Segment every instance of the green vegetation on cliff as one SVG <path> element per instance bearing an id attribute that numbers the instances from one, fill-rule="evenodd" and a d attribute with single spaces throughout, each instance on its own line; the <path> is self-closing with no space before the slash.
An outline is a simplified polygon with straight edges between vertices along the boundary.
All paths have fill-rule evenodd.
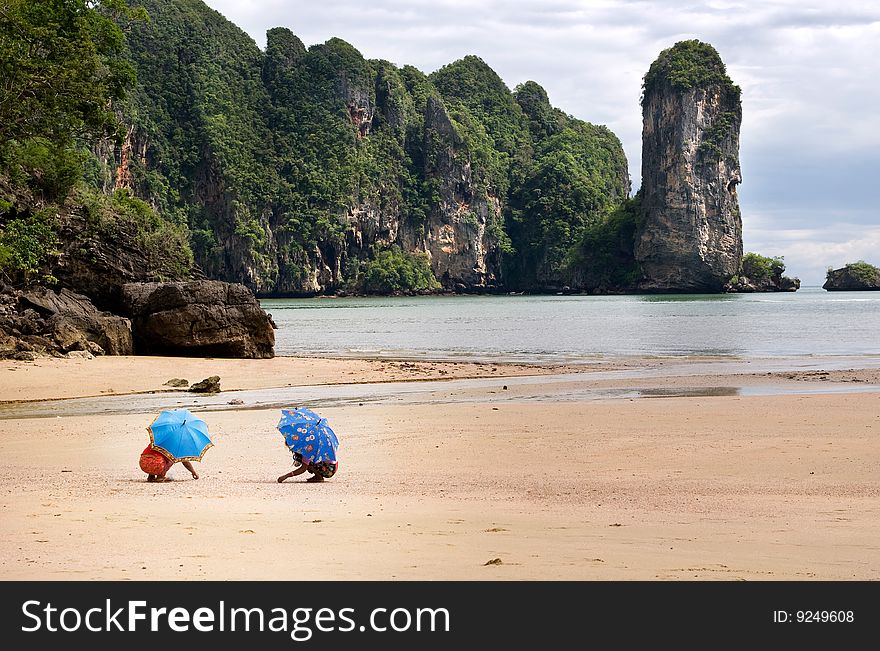
<path id="1" fill-rule="evenodd" d="M 124 36 L 119 23 L 145 24 L 145 13 L 130 9 L 123 0 L 86 1 L 12 0 L 0 9 L 0 77 L 4 91 L 0 97 L 0 272 L 6 280 L 56 282 L 56 257 L 81 255 L 73 240 L 82 243 L 93 236 L 121 247 L 128 245 L 138 250 L 148 262 L 144 274 L 180 276 L 190 273 L 192 262 L 186 229 L 170 224 L 145 202 L 120 194 L 108 196 L 83 181 L 84 176 L 97 184 L 99 164 L 91 150 L 121 144 L 125 131 L 115 112 L 135 77 L 134 68 L 126 58 Z"/>
<path id="2" fill-rule="evenodd" d="M 733 111 L 727 111 L 718 115 L 711 127 L 705 130 L 699 148 L 703 153 L 711 155 L 717 160 L 723 155 L 722 143 L 728 138 L 739 121 L 739 117 L 737 113 Z"/>
<path id="3" fill-rule="evenodd" d="M 81 241 L 96 240 L 107 242 L 125 242 L 142 252 L 144 260 L 152 271 L 154 280 L 170 280 L 186 277 L 193 268 L 193 255 L 188 243 L 187 231 L 182 228 L 163 219 L 149 204 L 135 197 L 126 189 L 117 190 L 109 195 L 87 188 L 79 188 L 74 196 L 72 203 L 83 218 L 75 237 Z"/>
<path id="4" fill-rule="evenodd" d="M 270 101 L 261 79 L 263 53 L 244 32 L 198 0 L 140 0 L 134 3 L 146 10 L 151 20 L 126 24 L 128 54 L 138 73 L 138 84 L 123 108 L 126 121 L 136 126 L 131 138 L 134 149 L 147 147 L 146 158 L 131 156 L 127 162 L 131 189 L 158 206 L 167 220 L 190 225 L 198 259 L 210 275 L 222 271 L 222 261 L 213 257 L 224 240 L 235 236 L 245 247 L 257 252 L 266 245 L 266 230 L 262 218 L 275 183 L 270 155 L 274 147 L 263 111 Z M 266 256 L 255 256 L 263 268 L 271 268 L 272 263 Z"/>
<path id="5" fill-rule="evenodd" d="M 737 292 L 770 291 L 796 291 L 800 286 L 800 279 L 784 276 L 785 265 L 783 256 L 773 257 L 767 257 L 751 252 L 747 252 L 742 257 L 738 274 L 732 277 L 726 285 L 725 291 Z"/>
<path id="6" fill-rule="evenodd" d="M 119 126 L 110 102 L 122 98 L 134 78 L 133 68 L 122 58 L 123 33 L 112 19 L 130 13 L 123 0 L 68 0 L 64 2 L 41 0 L 7 0 L 0 10 L 0 75 L 3 81 L 3 91 L 0 95 L 0 143 L 5 148 L 11 142 L 22 144 L 35 137 L 65 147 L 71 146 L 75 137 L 91 137 L 114 134 Z"/>
<path id="7" fill-rule="evenodd" d="M 551 136 L 560 131 L 570 119 L 559 109 L 552 108 L 546 90 L 534 81 L 527 81 L 517 86 L 514 90 L 514 97 L 528 120 L 528 127 L 533 139 L 537 141 Z"/>
<path id="8" fill-rule="evenodd" d="M 874 283 L 880 276 L 880 268 L 870 264 L 860 259 L 859 261 L 851 263 L 847 263 L 844 268 L 848 274 L 858 281 L 865 283 Z M 827 278 L 831 278 L 834 271 L 831 267 L 827 272 Z"/>
<path id="9" fill-rule="evenodd" d="M 353 285 L 354 289 L 370 293 L 385 294 L 399 292 L 410 292 L 435 289 L 439 288 L 439 284 L 433 276 L 429 261 L 424 254 L 410 254 L 395 246 L 387 250 L 376 252 L 371 260 L 364 263 L 362 272 Z"/>
<path id="10" fill-rule="evenodd" d="M 574 255 L 575 251 L 584 247 L 583 239 L 588 228 L 596 234 L 608 223 L 603 217 L 627 198 L 629 188 L 626 160 L 619 140 L 607 128 L 567 118 L 558 131 L 536 143 L 534 157 L 521 169 L 522 179 L 511 194 L 510 236 L 517 255 L 507 259 L 507 281 L 515 288 L 553 287 L 571 284 L 571 272 L 578 276 L 578 266 L 589 263 L 590 257 Z"/>
<path id="11" fill-rule="evenodd" d="M 751 252 L 746 252 L 742 258 L 740 275 L 745 276 L 753 280 L 763 280 L 775 277 L 781 277 L 785 269 L 785 265 L 783 257 L 767 257 Z"/>
<path id="12" fill-rule="evenodd" d="M 527 118 L 508 87 L 501 79 L 482 59 L 471 55 L 446 66 L 431 74 L 429 78 L 442 96 L 452 117 L 469 146 L 474 158 L 485 171 L 488 182 L 496 194 L 503 195 L 509 188 L 509 177 L 511 164 L 526 159 L 530 142 Z"/>
<path id="13" fill-rule="evenodd" d="M 641 199 L 640 193 L 633 198 L 627 200 L 584 228 L 577 247 L 572 250 L 568 260 L 567 271 L 573 279 L 572 283 L 589 291 L 624 291 L 633 289 L 641 276 L 641 270 L 634 258 L 633 243 L 642 218 Z"/>
<path id="14" fill-rule="evenodd" d="M 123 57 L 124 41 L 122 31 L 110 17 L 129 11 L 119 0 L 54 2 L 49 0 L 8 0 L 0 10 L 0 169 L 7 185 L 7 194 L 19 191 L 32 196 L 34 201 L 42 204 L 62 201 L 81 177 L 87 156 L 83 146 L 104 137 L 120 137 L 120 125 L 112 108 L 113 102 L 121 99 L 134 77 L 133 67 Z M 52 226 L 35 214 L 25 218 L 31 224 L 28 233 Z M 21 217 L 14 217 L 11 228 L 22 228 Z M 10 210 L 18 203 L 7 196 Z"/>
<path id="15" fill-rule="evenodd" d="M 426 75 L 412 67 L 365 59 L 355 47 L 337 38 L 308 48 L 286 28 L 269 29 L 265 52 L 248 35 L 199 0 L 129 0 L 85 1 L 9 0 L 0 25 L 0 70 L 8 87 L 31 99 L 17 104 L 4 95 L 0 107 L 0 265 L 28 276 L 44 272 L 58 252 L 80 248 L 75 232 L 110 241 L 119 236 L 142 252 L 159 277 L 181 273 L 196 261 L 209 277 L 243 282 L 259 292 L 310 293 L 355 287 L 368 291 L 413 291 L 433 288 L 435 275 L 448 287 L 508 284 L 519 289 L 551 288 L 570 282 L 593 257 L 576 255 L 588 230 L 596 237 L 629 191 L 627 164 L 619 141 L 608 129 L 578 120 L 552 107 L 544 89 L 530 80 L 512 91 L 484 61 L 471 55 Z"/>
<path id="16" fill-rule="evenodd" d="M 58 241 L 57 232 L 57 219 L 51 208 L 24 212 L 22 216 L 6 217 L 9 213 L 8 207 L 1 210 L 6 219 L 0 228 L 0 273 L 11 275 L 20 274 L 26 281 L 31 280 L 41 271 L 49 256 L 55 253 Z M 51 276 L 47 274 L 39 280 L 51 280 Z"/>
<path id="17" fill-rule="evenodd" d="M 542 87 L 529 81 L 512 92 L 483 60 L 470 55 L 427 76 L 409 65 L 399 68 L 385 61 L 366 60 L 353 46 L 337 38 L 308 48 L 285 27 L 268 30 L 266 50 L 261 54 L 249 37 L 197 0 L 136 0 L 154 17 L 148 26 L 131 26 L 128 51 L 141 81 L 126 110 L 145 155 L 127 163 L 133 171 L 132 191 L 158 206 L 172 220 L 190 225 L 197 262 L 212 276 L 245 282 L 258 291 L 290 293 L 330 290 L 350 286 L 359 264 L 394 245 L 411 253 L 430 250 L 439 225 L 451 223 L 458 237 L 481 237 L 490 281 L 502 280 L 502 263 L 517 286 L 525 288 L 562 283 L 563 268 L 585 225 L 628 196 L 627 164 L 619 142 L 609 130 L 576 120 L 552 107 Z M 435 268 L 448 284 L 461 281 Z"/>
<path id="18" fill-rule="evenodd" d="M 880 290 L 880 268 L 860 260 L 853 263 L 849 263 L 838 269 L 828 268 L 826 280 L 822 288 L 829 291 L 873 291 Z"/>
<path id="19" fill-rule="evenodd" d="M 709 44 L 695 39 L 676 43 L 673 47 L 663 50 L 650 67 L 643 80 L 643 99 L 665 82 L 679 90 L 687 90 L 693 88 L 704 88 L 712 84 L 719 84 L 739 98 L 740 88 L 735 85 L 727 74 L 726 67 L 717 51 Z"/>

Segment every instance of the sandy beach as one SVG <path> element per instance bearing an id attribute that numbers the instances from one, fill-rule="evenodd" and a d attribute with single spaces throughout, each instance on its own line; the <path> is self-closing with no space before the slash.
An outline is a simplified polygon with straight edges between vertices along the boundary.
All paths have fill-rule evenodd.
<path id="1" fill-rule="evenodd" d="M 876 367 L 786 370 L 771 364 L 751 372 L 746 364 L 727 369 L 702 361 L 637 360 L 573 367 L 282 358 L 261 361 L 146 358 L 4 362 L 0 371 L 0 514 L 0 579 L 360 579 L 815 580 L 880 579 L 880 390 Z M 335 428 L 341 441 L 339 473 L 324 484 L 274 480 L 292 466 L 277 430 L 278 409 L 213 407 L 199 413 L 209 424 L 215 445 L 196 468 L 202 477 L 196 482 L 177 464 L 168 475 L 175 481 L 148 485 L 137 464 L 151 417 L 148 413 L 68 413 L 56 403 L 41 417 L 16 417 L 17 401 L 131 394 L 132 405 L 174 376 L 194 381 L 220 374 L 225 398 L 243 390 L 332 385 L 448 380 L 418 399 L 394 400 L 393 391 L 377 402 L 314 404 Z M 309 565 L 295 550 L 310 549 Z"/>

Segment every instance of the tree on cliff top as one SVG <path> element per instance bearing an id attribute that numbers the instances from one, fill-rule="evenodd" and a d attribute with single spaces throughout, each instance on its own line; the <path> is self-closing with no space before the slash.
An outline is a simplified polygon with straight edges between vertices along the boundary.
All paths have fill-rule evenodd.
<path id="1" fill-rule="evenodd" d="M 740 275 L 744 276 L 752 280 L 764 280 L 772 278 L 781 278 L 785 270 L 784 258 L 782 256 L 772 257 L 763 256 L 752 252 L 748 252 L 743 255 L 741 262 Z"/>
<path id="2" fill-rule="evenodd" d="M 719 84 L 739 96 L 740 88 L 733 83 L 726 71 L 726 67 L 717 51 L 712 45 L 694 39 L 676 43 L 673 47 L 665 49 L 651 65 L 643 80 L 643 92 L 642 101 L 665 80 L 675 89 L 684 90 L 699 87 L 704 88 L 712 84 Z"/>
<path id="3" fill-rule="evenodd" d="M 545 89 L 535 82 L 530 80 L 518 85 L 513 92 L 514 98 L 520 106 L 528 119 L 528 126 L 533 138 L 537 140 L 551 136 L 563 129 L 568 117 L 561 111 L 552 107 Z"/>
<path id="4" fill-rule="evenodd" d="M 510 168 L 522 164 L 529 154 L 530 140 L 528 120 L 510 90 L 496 72 L 477 56 L 470 55 L 443 67 L 429 75 L 429 79 L 438 90 L 474 157 L 487 171 L 490 182 L 497 194 L 504 195 L 509 187 L 511 174 L 517 171 Z"/>

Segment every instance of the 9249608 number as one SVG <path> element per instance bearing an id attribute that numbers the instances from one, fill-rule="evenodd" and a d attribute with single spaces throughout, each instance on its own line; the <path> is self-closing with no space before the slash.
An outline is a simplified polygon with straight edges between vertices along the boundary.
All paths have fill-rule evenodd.
<path id="1" fill-rule="evenodd" d="M 813 611 L 809 611 L 797 611 L 795 621 L 799 623 L 814 623 L 854 622 L 854 611 Z"/>

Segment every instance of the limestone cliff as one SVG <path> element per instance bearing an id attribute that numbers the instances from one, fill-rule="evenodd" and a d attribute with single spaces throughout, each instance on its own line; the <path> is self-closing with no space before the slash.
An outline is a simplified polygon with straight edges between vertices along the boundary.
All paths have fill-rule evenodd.
<path id="1" fill-rule="evenodd" d="M 710 45 L 696 41 L 684 41 L 661 53 L 645 76 L 643 100 L 642 201 L 642 224 L 636 236 L 635 256 L 643 275 L 638 287 L 645 291 L 696 292 L 718 292 L 738 270 L 742 254 L 742 226 L 736 187 L 742 181 L 739 162 L 739 136 L 742 114 L 739 88 L 732 83 L 718 54 Z"/>
<path id="2" fill-rule="evenodd" d="M 124 113 L 130 126 L 123 145 L 103 158 L 110 173 L 104 188 L 127 187 L 167 215 L 188 222 L 196 261 L 208 277 L 240 282 L 262 295 L 309 295 L 355 288 L 364 266 L 380 251 L 396 246 L 409 254 L 427 254 L 434 274 L 444 287 L 484 288 L 499 282 L 500 254 L 497 234 L 504 226 L 498 188 L 485 181 L 486 161 L 479 161 L 460 125 L 452 119 L 440 94 L 425 75 L 411 67 L 399 68 L 387 62 L 366 60 L 353 46 L 337 38 L 308 48 L 286 28 L 269 29 L 265 53 L 243 32 L 204 5 L 173 0 L 137 0 L 152 14 L 151 23 L 132 25 L 127 41 L 139 75 L 139 87 Z"/>
<path id="3" fill-rule="evenodd" d="M 583 122 L 551 107 L 544 91 L 531 81 L 516 97 L 497 74 L 481 59 L 471 55 L 427 75 L 414 68 L 365 58 L 355 47 L 338 38 L 307 47 L 287 28 L 269 29 L 264 52 L 246 33 L 197 0 L 131 0 L 148 11 L 151 21 L 126 24 L 127 48 L 139 82 L 122 112 L 128 129 L 123 145 L 103 154 L 104 189 L 129 188 L 174 223 L 188 225 L 195 260 L 207 277 L 242 283 L 259 294 L 295 296 L 363 290 L 363 281 L 381 254 L 400 249 L 404 256 L 427 257 L 433 274 L 443 289 L 487 291 L 504 284 L 503 257 L 520 290 L 565 284 L 567 254 L 587 225 L 629 193 L 627 166 L 619 141 L 608 129 Z"/>

